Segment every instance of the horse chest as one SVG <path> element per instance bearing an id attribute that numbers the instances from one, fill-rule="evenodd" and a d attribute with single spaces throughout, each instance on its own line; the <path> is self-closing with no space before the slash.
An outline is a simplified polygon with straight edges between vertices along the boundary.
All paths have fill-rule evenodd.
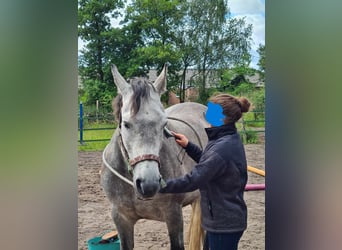
<path id="1" fill-rule="evenodd" d="M 136 204 L 135 208 L 136 212 L 137 215 L 142 218 L 157 220 L 162 220 L 163 218 L 163 213 L 160 207 L 156 206 L 152 204 L 149 204 L 145 202 L 144 203 Z"/>
<path id="2" fill-rule="evenodd" d="M 121 200 L 114 203 L 117 207 L 117 211 L 120 213 L 125 214 L 125 216 L 132 218 L 138 218 L 136 219 L 142 218 L 156 220 L 163 220 L 163 207 L 158 206 L 151 201 L 147 200 L 143 201 L 132 197 L 132 199 L 121 199 Z"/>

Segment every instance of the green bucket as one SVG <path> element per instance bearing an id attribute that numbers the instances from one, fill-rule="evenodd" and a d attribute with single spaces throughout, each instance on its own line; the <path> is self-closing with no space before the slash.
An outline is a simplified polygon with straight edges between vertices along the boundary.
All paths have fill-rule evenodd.
<path id="1" fill-rule="evenodd" d="M 120 250 L 120 239 L 118 239 L 112 242 L 113 241 L 111 241 L 104 243 L 100 242 L 102 239 L 102 237 L 96 237 L 91 239 L 87 241 L 88 245 L 88 249 L 91 250 Z"/>

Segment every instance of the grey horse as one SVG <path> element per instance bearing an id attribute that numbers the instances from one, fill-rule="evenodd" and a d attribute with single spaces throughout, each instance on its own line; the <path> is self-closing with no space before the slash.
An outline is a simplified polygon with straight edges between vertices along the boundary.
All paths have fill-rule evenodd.
<path id="1" fill-rule="evenodd" d="M 165 128 L 184 134 L 192 141 L 202 147 L 208 143 L 204 128 L 209 125 L 205 120 L 203 114 L 206 110 L 206 106 L 195 103 L 186 103 L 174 105 L 165 110 L 159 98 L 166 90 L 166 65 L 153 84 L 142 78 L 134 78 L 128 84 L 118 71 L 117 67 L 113 64 L 112 72 L 119 94 L 113 103 L 117 119 L 119 120 L 119 126 L 103 153 L 103 165 L 101 171 L 101 184 L 112 206 L 112 217 L 118 231 L 121 243 L 121 250 L 130 250 L 134 248 L 134 225 L 141 218 L 166 222 L 170 240 L 170 245 L 172 250 L 184 249 L 182 207 L 189 204 L 193 204 L 199 200 L 199 191 L 189 193 L 173 194 L 162 194 L 158 192 L 164 180 L 184 175 L 192 169 L 195 163 L 165 130 Z"/>

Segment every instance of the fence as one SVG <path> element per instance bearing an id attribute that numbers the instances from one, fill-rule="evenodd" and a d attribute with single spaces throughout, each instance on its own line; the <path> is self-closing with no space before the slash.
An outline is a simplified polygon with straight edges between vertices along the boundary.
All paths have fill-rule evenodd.
<path id="1" fill-rule="evenodd" d="M 95 114 L 91 113 L 85 115 L 82 102 L 81 102 L 79 106 L 79 118 L 78 116 L 79 125 L 78 123 L 79 138 L 78 142 L 82 145 L 86 142 L 108 141 L 112 138 L 89 139 L 84 139 L 84 132 L 87 131 L 95 131 L 112 130 L 116 128 L 113 114 L 104 114 L 96 111 Z M 85 123 L 90 124 L 96 121 L 97 123 L 100 122 L 107 122 L 109 121 L 113 122 L 113 126 L 108 126 L 107 123 L 106 123 L 107 127 L 103 127 L 95 128 L 93 127 L 89 128 L 85 128 Z"/>
<path id="2" fill-rule="evenodd" d="M 86 142 L 108 141 L 112 138 L 88 139 L 84 139 L 84 131 L 96 131 L 111 130 L 116 129 L 116 125 L 114 121 L 114 117 L 113 114 L 107 114 L 107 115 L 95 113 L 95 115 L 91 115 L 87 114 L 85 117 L 83 110 L 83 105 L 84 104 L 80 103 L 79 108 L 79 124 L 78 128 L 79 134 L 79 138 L 78 142 L 82 145 Z M 262 110 L 254 110 L 249 113 L 253 113 L 253 119 L 248 120 L 242 119 L 238 122 L 241 124 L 238 128 L 239 132 L 246 140 L 255 133 L 265 133 L 264 126 L 265 128 L 264 111 Z M 104 121 L 108 122 L 109 121 L 113 122 L 113 126 L 105 127 L 93 128 L 95 127 L 87 128 L 84 127 L 85 119 L 87 120 L 87 123 L 91 123 L 93 121 L 99 122 L 100 121 Z M 263 124 L 262 129 L 259 128 L 255 129 L 251 129 L 253 126 L 253 124 L 259 124 Z"/>

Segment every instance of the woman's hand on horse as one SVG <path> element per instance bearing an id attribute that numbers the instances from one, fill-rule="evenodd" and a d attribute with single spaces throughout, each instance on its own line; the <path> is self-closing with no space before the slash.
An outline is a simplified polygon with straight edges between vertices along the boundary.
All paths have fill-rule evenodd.
<path id="1" fill-rule="evenodd" d="M 171 133 L 175 136 L 175 140 L 178 144 L 184 148 L 187 146 L 189 141 L 185 135 L 173 132 L 172 130 Z"/>

